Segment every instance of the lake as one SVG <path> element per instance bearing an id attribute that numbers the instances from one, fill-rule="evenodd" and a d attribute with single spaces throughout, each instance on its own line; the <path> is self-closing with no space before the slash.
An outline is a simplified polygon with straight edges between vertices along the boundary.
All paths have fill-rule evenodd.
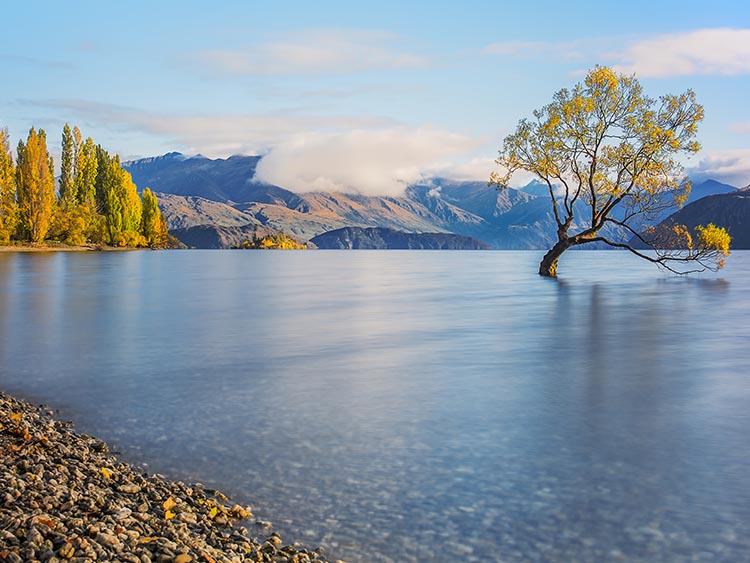
<path id="1" fill-rule="evenodd" d="M 107 440 L 128 460 L 176 479 L 203 482 L 253 506 L 256 518 L 271 521 L 286 540 L 324 546 L 329 557 L 353 562 L 504 561 L 750 561 L 750 252 L 734 252 L 722 272 L 682 277 L 664 273 L 628 253 L 613 251 L 568 252 L 561 261 L 559 281 L 535 275 L 542 252 L 378 251 L 146 251 L 102 253 L 0 253 L 0 389 L 58 409 L 81 430 Z"/>

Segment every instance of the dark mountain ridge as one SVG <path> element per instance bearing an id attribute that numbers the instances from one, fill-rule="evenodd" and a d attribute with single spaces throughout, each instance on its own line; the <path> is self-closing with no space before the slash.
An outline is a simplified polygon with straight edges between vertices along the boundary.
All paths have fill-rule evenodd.
<path id="1" fill-rule="evenodd" d="M 731 237 L 730 248 L 734 250 L 750 249 L 750 186 L 742 189 L 736 189 L 728 193 L 719 193 L 699 199 L 687 205 L 661 222 L 658 226 L 668 226 L 674 224 L 684 224 L 691 232 L 699 225 L 706 225 L 710 223 L 726 229 Z M 631 244 L 637 245 L 637 240 L 631 240 Z"/>
<path id="2" fill-rule="evenodd" d="M 406 233 L 384 228 L 373 228 L 347 227 L 318 235 L 310 241 L 321 249 L 390 249 L 451 250 L 489 250 L 491 246 L 471 237 L 447 233 Z"/>

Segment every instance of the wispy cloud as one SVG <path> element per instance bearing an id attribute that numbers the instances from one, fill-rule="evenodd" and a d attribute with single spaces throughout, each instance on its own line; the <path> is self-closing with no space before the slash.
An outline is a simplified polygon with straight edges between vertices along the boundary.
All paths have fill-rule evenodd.
<path id="1" fill-rule="evenodd" d="M 740 122 L 742 123 L 737 123 L 730 126 L 730 131 L 737 133 L 746 133 L 750 134 L 750 122 Z"/>
<path id="2" fill-rule="evenodd" d="M 709 179 L 714 179 L 734 186 L 741 187 L 750 184 L 750 149 L 737 149 L 733 150 L 710 152 L 704 155 L 696 166 L 687 168 L 686 172 L 694 182 Z"/>
<path id="3" fill-rule="evenodd" d="M 269 42 L 239 50 L 210 50 L 193 54 L 193 59 L 212 70 L 232 75 L 324 75 L 347 74 L 386 69 L 411 69 L 429 66 L 431 59 L 401 49 L 402 38 L 394 34 L 376 31 L 332 30 L 309 30 L 297 33 L 281 35 Z"/>
<path id="4" fill-rule="evenodd" d="M 294 134 L 316 131 L 338 131 L 360 128 L 382 127 L 393 125 L 392 120 L 376 116 L 345 116 L 303 115 L 288 113 L 277 113 L 250 115 L 180 115 L 162 114 L 139 109 L 78 99 L 64 100 L 26 100 L 26 104 L 63 110 L 71 122 L 84 121 L 106 129 L 118 128 L 158 136 L 178 150 L 190 153 L 199 152 L 207 156 L 226 156 L 230 154 L 259 154 L 284 141 Z"/>
<path id="5" fill-rule="evenodd" d="M 750 74 L 750 29 L 715 28 L 717 29 L 704 29 L 681 33 L 657 36 L 633 43 L 612 55 L 618 63 L 615 68 L 621 72 L 634 73 L 641 77 L 666 77 L 692 75 L 715 75 L 732 76 Z"/>

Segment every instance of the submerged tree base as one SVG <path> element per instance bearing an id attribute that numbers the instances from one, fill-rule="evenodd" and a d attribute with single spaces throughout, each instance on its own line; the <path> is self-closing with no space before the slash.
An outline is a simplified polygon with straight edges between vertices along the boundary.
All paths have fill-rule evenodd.
<path id="1" fill-rule="evenodd" d="M 538 274 L 547 277 L 557 277 L 557 266 L 560 256 L 573 245 L 567 240 L 562 240 L 555 244 L 545 255 L 540 263 Z"/>

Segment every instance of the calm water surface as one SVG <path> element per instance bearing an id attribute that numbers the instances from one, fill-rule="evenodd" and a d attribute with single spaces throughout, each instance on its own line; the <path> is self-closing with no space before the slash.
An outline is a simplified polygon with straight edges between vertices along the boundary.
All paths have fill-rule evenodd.
<path id="1" fill-rule="evenodd" d="M 292 252 L 188 251 L 175 252 L 0 254 L 0 389 L 58 408 L 81 429 L 112 442 L 128 460 L 148 464 L 148 470 L 217 487 L 254 506 L 256 517 L 271 521 L 286 539 L 324 545 L 330 557 L 356 562 L 423 561 L 750 561 L 750 252 L 734 252 L 722 273 L 685 278 L 667 275 L 622 252 L 574 252 L 563 257 L 559 282 L 535 276 L 538 252 L 340 251 Z"/>

